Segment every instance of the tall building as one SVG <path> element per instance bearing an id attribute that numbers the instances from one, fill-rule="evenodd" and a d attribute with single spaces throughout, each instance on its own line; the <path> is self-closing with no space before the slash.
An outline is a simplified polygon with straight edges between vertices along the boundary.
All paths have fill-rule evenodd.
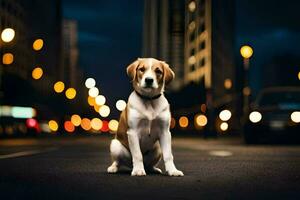
<path id="1" fill-rule="evenodd" d="M 0 64 L 0 68 L 1 102 L 8 104 L 41 104 L 36 97 L 40 96 L 42 97 L 53 94 L 53 82 L 59 79 L 57 72 L 61 65 L 61 0 L 56 0 L 44 2 L 36 0 L 0 0 L 0 32 L 7 28 L 11 28 L 15 31 L 15 36 L 11 42 L 6 43 L 0 39 L 0 47 L 1 58 L 7 53 L 12 53 L 13 62 L 4 64 L 2 58 Z M 32 71 L 37 67 L 42 68 L 43 72 L 42 77 L 38 80 L 32 79 Z M 38 39 L 42 39 L 42 45 L 40 50 L 33 50 L 33 42 Z"/>
<path id="2" fill-rule="evenodd" d="M 0 66 L 2 74 L 8 73 L 11 74 L 15 74 L 22 78 L 26 78 L 28 73 L 28 64 L 33 63 L 33 57 L 31 54 L 30 49 L 28 49 L 29 43 L 26 39 L 29 35 L 27 29 L 26 20 L 27 14 L 25 10 L 20 1 L 14 0 L 0 0 L 0 33 L 7 28 L 12 28 L 15 32 L 15 37 L 11 42 L 7 43 L 0 39 L 0 51 L 1 59 Z M 3 56 L 9 52 L 13 56 L 11 64 L 3 63 L 2 60 Z"/>
<path id="3" fill-rule="evenodd" d="M 154 57 L 166 61 L 171 67 L 175 71 L 176 77 L 171 86 L 171 89 L 176 90 L 180 89 L 183 80 L 184 58 L 184 19 L 185 15 L 184 2 L 183 0 L 145 0 L 144 9 L 145 10 L 144 17 L 143 44 L 143 57 Z"/>
<path id="4" fill-rule="evenodd" d="M 78 70 L 78 57 L 79 53 L 77 44 L 78 40 L 77 29 L 77 21 L 73 20 L 64 19 L 63 22 L 63 29 L 62 27 L 63 33 L 63 65 L 60 70 L 61 79 L 64 80 L 67 85 L 74 87 L 76 86 L 76 81 Z"/>
<path id="5" fill-rule="evenodd" d="M 234 85 L 235 79 L 234 45 L 234 0 L 220 0 L 216 1 L 212 0 L 186 0 L 185 39 L 185 54 L 184 77 L 184 84 L 187 84 L 191 82 L 198 82 L 204 79 L 205 88 L 210 91 L 214 99 L 218 99 L 227 94 L 226 88 L 229 89 Z"/>
<path id="6" fill-rule="evenodd" d="M 173 106 L 178 109 L 184 108 L 186 115 L 193 115 L 197 112 L 200 112 L 200 104 L 206 103 L 210 126 L 214 126 L 213 120 L 216 119 L 218 109 L 226 107 L 234 112 L 239 112 L 234 110 L 237 97 L 236 84 L 236 71 L 234 53 L 234 28 L 235 4 L 234 0 L 163 0 L 159 1 L 153 0 L 145 0 L 144 35 L 144 45 L 143 52 L 144 56 L 150 56 L 165 60 L 170 63 L 176 74 L 175 82 L 170 86 L 176 103 L 176 95 L 178 102 L 184 102 L 184 107 L 180 106 Z M 190 108 L 199 108 L 199 110 L 192 109 Z M 181 100 L 183 96 L 186 100 Z"/>

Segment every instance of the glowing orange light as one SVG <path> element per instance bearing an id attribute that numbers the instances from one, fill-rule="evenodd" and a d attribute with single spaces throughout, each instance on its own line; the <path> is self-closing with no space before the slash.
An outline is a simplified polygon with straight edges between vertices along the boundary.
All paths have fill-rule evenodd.
<path id="1" fill-rule="evenodd" d="M 52 131 L 56 132 L 58 129 L 58 123 L 54 120 L 50 120 L 48 123 L 49 129 Z"/>
<path id="2" fill-rule="evenodd" d="M 94 106 L 95 104 L 95 98 L 90 96 L 88 96 L 88 103 L 90 106 Z"/>
<path id="3" fill-rule="evenodd" d="M 99 112 L 101 106 L 100 106 L 96 104 L 94 106 L 94 110 L 97 112 Z"/>
<path id="4" fill-rule="evenodd" d="M 194 119 L 195 126 L 198 127 L 202 127 L 206 125 L 207 123 L 207 117 L 205 115 L 199 114 L 201 115 L 196 115 Z"/>
<path id="5" fill-rule="evenodd" d="M 81 125 L 82 129 L 83 129 L 87 131 L 91 129 L 91 121 L 89 119 L 85 118 L 84 117 L 81 121 Z"/>
<path id="6" fill-rule="evenodd" d="M 91 125 L 92 129 L 96 130 L 100 130 L 102 127 L 102 121 L 98 118 L 93 118 L 91 121 Z"/>
<path id="7" fill-rule="evenodd" d="M 76 90 L 74 88 L 70 88 L 66 90 L 65 94 L 68 99 L 74 99 L 76 96 Z"/>
<path id="8" fill-rule="evenodd" d="M 38 67 L 37 67 L 33 69 L 32 74 L 33 79 L 37 80 L 41 78 L 43 74 L 43 72 L 42 68 Z"/>
<path id="9" fill-rule="evenodd" d="M 81 117 L 79 115 L 75 114 L 71 116 L 71 121 L 74 126 L 80 126 L 81 122 Z"/>
<path id="10" fill-rule="evenodd" d="M 2 63 L 6 65 L 9 65 L 13 63 L 14 59 L 14 57 L 12 53 L 5 53 L 2 57 Z"/>
<path id="11" fill-rule="evenodd" d="M 225 79 L 224 84 L 225 89 L 231 89 L 232 87 L 232 83 L 231 79 Z"/>
<path id="12" fill-rule="evenodd" d="M 65 90 L 65 84 L 61 81 L 59 81 L 54 84 L 54 88 L 55 92 L 59 93 L 63 92 L 64 88 Z"/>
<path id="13" fill-rule="evenodd" d="M 185 128 L 188 126 L 189 122 L 188 118 L 184 116 L 182 116 L 181 118 L 180 116 L 179 123 L 180 127 Z"/>
<path id="14" fill-rule="evenodd" d="M 33 43 L 33 48 L 36 52 L 37 51 L 41 50 L 44 44 L 44 43 L 42 39 L 36 39 Z"/>
<path id="15" fill-rule="evenodd" d="M 71 121 L 65 121 L 64 126 L 65 130 L 70 133 L 74 132 L 75 130 L 75 128 Z"/>

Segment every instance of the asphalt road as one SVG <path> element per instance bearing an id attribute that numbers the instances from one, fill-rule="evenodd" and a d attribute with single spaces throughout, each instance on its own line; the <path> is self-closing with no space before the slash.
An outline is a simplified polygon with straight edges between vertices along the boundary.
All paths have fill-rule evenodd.
<path id="1" fill-rule="evenodd" d="M 115 175 L 107 174 L 105 169 L 111 164 L 108 150 L 109 142 L 109 137 L 81 137 L 30 139 L 20 139 L 0 140 L 0 199 L 7 199 L 287 199 L 300 199 L 300 146 L 285 146 L 273 145 L 246 146 L 237 139 L 228 139 L 208 140 L 192 138 L 179 138 L 172 140 L 176 166 L 185 173 L 185 177 L 169 177 L 165 175 L 157 175 L 151 174 L 144 177 L 131 177 L 129 169 Z"/>

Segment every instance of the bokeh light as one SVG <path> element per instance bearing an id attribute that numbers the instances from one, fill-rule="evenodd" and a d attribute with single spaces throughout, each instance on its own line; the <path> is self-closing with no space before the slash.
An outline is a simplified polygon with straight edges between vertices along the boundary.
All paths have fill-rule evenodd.
<path id="1" fill-rule="evenodd" d="M 253 50 L 250 46 L 246 45 L 245 45 L 243 46 L 242 46 L 240 50 L 240 54 L 241 54 L 243 58 L 249 59 L 253 54 Z"/>
<path id="2" fill-rule="evenodd" d="M 88 103 L 90 106 L 94 106 L 95 104 L 95 98 L 90 96 L 88 96 Z"/>
<path id="3" fill-rule="evenodd" d="M 108 132 L 109 130 L 109 125 L 108 127 L 109 122 L 105 120 L 102 121 L 102 126 L 101 131 L 104 132 Z"/>
<path id="4" fill-rule="evenodd" d="M 2 31 L 1 36 L 2 41 L 6 42 L 6 43 L 10 42 L 14 39 L 15 35 L 15 33 L 14 29 L 10 28 L 6 28 Z"/>
<path id="5" fill-rule="evenodd" d="M 196 8 L 196 4 L 195 1 L 191 1 L 188 6 L 190 12 L 194 12 Z"/>
<path id="6" fill-rule="evenodd" d="M 41 39 L 36 39 L 33 43 L 33 49 L 36 51 L 38 51 L 42 49 L 44 44 L 44 41 Z"/>
<path id="7" fill-rule="evenodd" d="M 219 114 L 219 118 L 223 121 L 227 121 L 231 118 L 232 114 L 231 111 L 227 110 L 222 110 Z"/>
<path id="8" fill-rule="evenodd" d="M 73 88 L 68 88 L 65 93 L 66 97 L 69 99 L 74 99 L 76 96 L 76 90 Z"/>
<path id="9" fill-rule="evenodd" d="M 106 98 L 102 95 L 98 95 L 95 99 L 96 104 L 99 105 L 104 105 L 106 102 Z"/>
<path id="10" fill-rule="evenodd" d="M 75 114 L 74 113 L 71 117 L 71 121 L 74 126 L 80 126 L 81 122 L 81 117 L 79 115 Z"/>
<path id="11" fill-rule="evenodd" d="M 181 116 L 179 119 L 179 126 L 183 128 L 184 128 L 188 127 L 189 121 L 187 117 L 185 116 Z"/>
<path id="12" fill-rule="evenodd" d="M 30 128 L 36 128 L 38 124 L 37 120 L 32 118 L 30 118 L 26 120 L 26 125 Z"/>
<path id="13" fill-rule="evenodd" d="M 292 113 L 291 116 L 290 115 L 292 121 L 296 123 L 300 123 L 300 111 L 296 111 Z"/>
<path id="14" fill-rule="evenodd" d="M 208 121 L 206 116 L 201 114 L 197 115 L 196 115 L 194 119 L 194 122 L 196 127 L 199 126 L 197 127 L 202 127 L 206 125 Z"/>
<path id="15" fill-rule="evenodd" d="M 224 84 L 225 89 L 229 90 L 230 89 L 232 88 L 232 80 L 230 79 L 225 79 Z"/>
<path id="16" fill-rule="evenodd" d="M 64 128 L 67 132 L 71 133 L 75 131 L 75 126 L 73 125 L 71 121 L 65 121 L 64 124 Z"/>
<path id="17" fill-rule="evenodd" d="M 59 81 L 55 83 L 54 86 L 54 91 L 58 93 L 59 93 L 63 92 L 65 88 L 65 84 L 61 81 Z"/>
<path id="18" fill-rule="evenodd" d="M 298 72 L 298 80 L 300 80 L 300 72 Z"/>
<path id="19" fill-rule="evenodd" d="M 175 118 L 172 117 L 170 123 L 170 127 L 171 129 L 175 128 L 176 124 L 176 122 Z"/>
<path id="20" fill-rule="evenodd" d="M 43 75 L 43 70 L 41 69 L 43 68 L 37 67 L 33 69 L 32 74 L 32 78 L 36 80 L 40 79 Z"/>
<path id="21" fill-rule="evenodd" d="M 92 88 L 90 88 L 88 93 L 89 95 L 90 96 L 95 98 L 96 97 L 99 95 L 99 92 L 98 88 L 94 87 Z"/>
<path id="22" fill-rule="evenodd" d="M 108 125 L 109 129 L 113 132 L 116 132 L 118 129 L 119 122 L 117 120 L 111 119 L 113 120 L 110 120 Z"/>
<path id="23" fill-rule="evenodd" d="M 87 131 L 91 129 L 91 121 L 87 118 L 83 118 L 81 121 L 81 125 L 82 129 L 86 130 Z"/>
<path id="24" fill-rule="evenodd" d="M 99 130 L 102 128 L 102 121 L 98 118 L 93 118 L 91 121 L 91 128 L 98 131 Z"/>
<path id="25" fill-rule="evenodd" d="M 99 112 L 100 116 L 105 117 L 107 117 L 110 113 L 110 108 L 106 105 L 104 105 L 100 107 Z"/>
<path id="26" fill-rule="evenodd" d="M 56 132 L 57 131 L 59 127 L 57 122 L 54 120 L 50 120 L 48 123 L 49 129 L 52 131 Z"/>
<path id="27" fill-rule="evenodd" d="M 222 122 L 220 125 L 220 129 L 223 131 L 227 131 L 229 126 L 227 122 Z"/>
<path id="28" fill-rule="evenodd" d="M 207 109 L 206 104 L 201 104 L 200 108 L 201 112 L 205 113 Z"/>
<path id="29" fill-rule="evenodd" d="M 251 112 L 249 116 L 249 120 L 254 123 L 259 123 L 257 122 L 261 121 L 262 117 L 261 113 L 257 111 L 252 111 L 254 112 Z"/>
<path id="30" fill-rule="evenodd" d="M 2 63 L 6 65 L 9 65 L 13 63 L 14 59 L 14 57 L 12 53 L 5 53 L 2 57 Z"/>
<path id="31" fill-rule="evenodd" d="M 123 111 L 126 107 L 126 102 L 123 100 L 118 100 L 116 103 L 116 107 L 119 111 Z"/>
<path id="32" fill-rule="evenodd" d="M 85 86 L 90 89 L 91 88 L 95 87 L 96 83 L 95 79 L 91 78 L 87 78 L 85 82 Z"/>
<path id="33" fill-rule="evenodd" d="M 93 107 L 96 112 L 99 113 L 100 109 L 101 106 L 100 106 L 96 104 L 93 106 Z"/>

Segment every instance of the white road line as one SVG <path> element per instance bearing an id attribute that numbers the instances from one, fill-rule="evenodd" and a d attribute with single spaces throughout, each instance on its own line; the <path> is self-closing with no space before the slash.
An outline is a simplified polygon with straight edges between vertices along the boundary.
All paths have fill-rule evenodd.
<path id="1" fill-rule="evenodd" d="M 25 151 L 9 154 L 4 155 L 0 155 L 0 159 L 4 159 L 15 158 L 20 157 L 29 156 L 42 153 L 53 151 L 59 149 L 57 148 L 46 148 L 48 149 L 39 150 L 35 150 Z"/>

